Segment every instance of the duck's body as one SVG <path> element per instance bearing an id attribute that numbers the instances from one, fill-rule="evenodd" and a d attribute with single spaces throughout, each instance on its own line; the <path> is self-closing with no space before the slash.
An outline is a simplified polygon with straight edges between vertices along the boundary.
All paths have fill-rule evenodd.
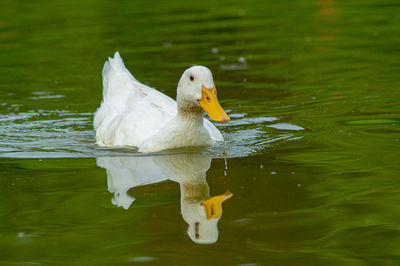
<path id="1" fill-rule="evenodd" d="M 202 90 L 195 89 L 200 85 L 209 89 L 205 92 L 215 89 L 211 73 L 206 67 L 196 66 L 185 71 L 178 86 L 177 95 L 178 103 L 169 97 L 156 90 L 138 82 L 125 67 L 120 55 L 116 52 L 114 58 L 110 58 L 105 64 L 103 70 L 103 101 L 94 118 L 94 125 L 96 132 L 97 145 L 110 147 L 121 146 L 137 146 L 141 152 L 154 152 L 167 149 L 191 146 L 208 146 L 223 140 L 223 136 L 215 126 L 203 117 L 202 101 Z M 220 122 L 227 122 L 230 118 L 224 113 L 216 113 Z M 192 80 L 194 74 L 200 84 L 195 84 L 197 80 Z"/>

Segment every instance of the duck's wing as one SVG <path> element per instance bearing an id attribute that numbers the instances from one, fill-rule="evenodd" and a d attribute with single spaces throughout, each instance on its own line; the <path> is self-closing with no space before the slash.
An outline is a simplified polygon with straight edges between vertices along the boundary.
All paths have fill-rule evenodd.
<path id="1" fill-rule="evenodd" d="M 110 58 L 105 62 L 102 73 L 103 79 L 103 97 L 104 101 L 113 100 L 111 101 L 119 100 L 119 103 L 129 101 L 133 97 L 139 100 L 142 99 L 148 101 L 152 104 L 156 104 L 165 108 L 170 108 L 175 107 L 176 103 L 175 101 L 166 95 L 156 90 L 137 81 L 125 66 L 123 61 L 118 51 L 117 51 L 112 59 Z"/>
<path id="2" fill-rule="evenodd" d="M 139 146 L 145 139 L 153 134 L 166 123 L 176 115 L 177 110 L 177 106 L 175 101 L 166 95 L 137 81 L 126 68 L 118 52 L 116 52 L 114 58 L 110 58 L 105 64 L 103 70 L 103 101 L 100 107 L 95 114 L 94 125 L 96 132 L 97 143 L 101 146 L 117 146 L 124 145 Z"/>

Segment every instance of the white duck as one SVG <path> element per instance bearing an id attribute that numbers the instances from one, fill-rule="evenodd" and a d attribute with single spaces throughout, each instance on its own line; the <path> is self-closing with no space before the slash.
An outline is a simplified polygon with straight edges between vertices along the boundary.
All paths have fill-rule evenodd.
<path id="1" fill-rule="evenodd" d="M 140 152 L 155 152 L 167 149 L 191 146 L 211 146 L 217 141 L 224 141 L 223 136 L 215 126 L 203 117 L 203 109 L 212 120 L 225 123 L 231 120 L 218 103 L 216 90 L 211 72 L 208 68 L 201 66 L 194 66 L 186 70 L 181 77 L 177 89 L 177 102 L 160 92 L 141 83 L 134 78 L 126 68 L 118 52 L 105 63 L 102 73 L 103 77 L 103 100 L 94 117 L 94 125 L 96 132 L 96 143 L 100 146 L 114 147 L 119 146 L 137 146 Z"/>

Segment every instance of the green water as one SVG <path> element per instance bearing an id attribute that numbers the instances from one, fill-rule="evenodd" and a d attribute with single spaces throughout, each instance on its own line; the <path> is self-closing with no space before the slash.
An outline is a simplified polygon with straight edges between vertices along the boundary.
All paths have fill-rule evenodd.
<path id="1" fill-rule="evenodd" d="M 400 75 L 400 4 L 396 0 L 238 1 L 113 1 L 91 0 L 69 1 L 22 1 L 0 0 L 0 265 L 122 265 L 139 263 L 157 265 L 397 265 L 400 261 Z M 92 117 L 101 100 L 101 71 L 104 60 L 119 50 L 127 66 L 137 79 L 173 97 L 181 73 L 192 64 L 203 64 L 212 70 L 221 103 L 233 119 L 227 124 L 218 125 L 228 142 L 204 151 L 183 150 L 174 155 L 139 156 L 127 150 L 106 150 L 95 147 Z M 201 220 L 199 238 L 192 237 L 187 225 L 197 222 L 200 202 L 229 190 L 234 195 L 223 203 L 223 213 L 220 219 Z M 199 244 L 201 239 L 210 244 Z"/>

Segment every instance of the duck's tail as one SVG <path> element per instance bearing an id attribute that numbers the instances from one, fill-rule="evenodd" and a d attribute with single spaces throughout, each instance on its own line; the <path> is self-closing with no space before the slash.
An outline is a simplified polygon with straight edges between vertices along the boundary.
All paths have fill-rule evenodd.
<path id="1" fill-rule="evenodd" d="M 111 92 L 116 85 L 115 83 L 131 81 L 137 81 L 126 68 L 122 59 L 118 51 L 116 51 L 113 58 L 109 57 L 105 63 L 102 71 L 103 83 L 103 98 L 105 99 Z"/>

